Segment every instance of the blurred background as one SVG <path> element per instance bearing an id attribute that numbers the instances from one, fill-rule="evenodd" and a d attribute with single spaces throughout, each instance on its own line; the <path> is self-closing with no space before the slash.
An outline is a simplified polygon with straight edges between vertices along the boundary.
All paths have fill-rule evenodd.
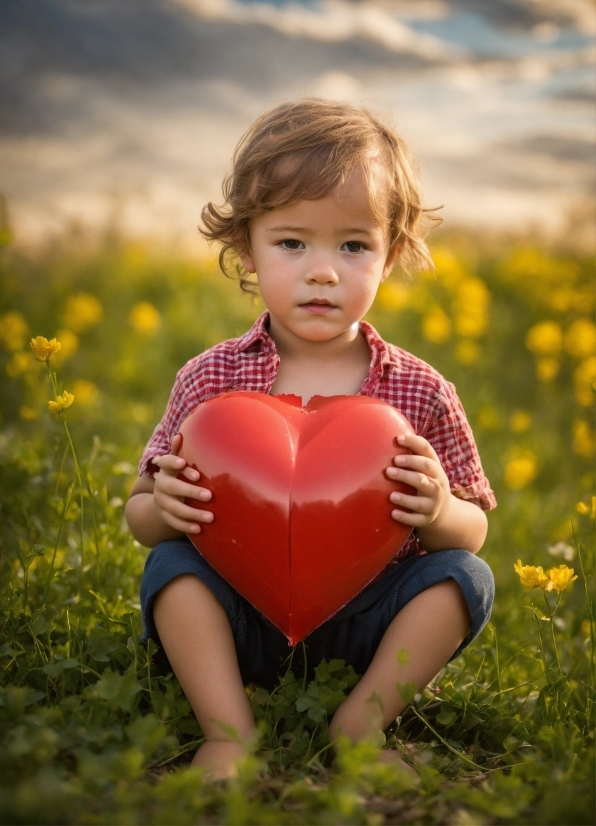
<path id="1" fill-rule="evenodd" d="M 590 209 L 594 186 L 594 56 L 595 4 L 589 0 L 141 0 L 3 0 L 0 11 L 0 190 L 7 198 L 12 230 L 18 243 L 35 244 L 76 228 L 94 232 L 115 225 L 126 235 L 182 245 L 189 253 L 201 250 L 196 228 L 202 204 L 217 196 L 237 138 L 263 109 L 282 99 L 306 94 L 347 100 L 390 112 L 420 159 L 429 205 L 443 204 L 447 226 L 562 235 L 571 229 L 582 243 L 591 244 Z"/>

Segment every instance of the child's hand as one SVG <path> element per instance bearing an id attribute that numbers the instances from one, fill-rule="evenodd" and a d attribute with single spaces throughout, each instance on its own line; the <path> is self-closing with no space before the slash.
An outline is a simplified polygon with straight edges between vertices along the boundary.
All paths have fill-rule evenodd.
<path id="1" fill-rule="evenodd" d="M 417 495 L 408 495 L 396 491 L 390 494 L 390 502 L 398 507 L 391 512 L 392 518 L 399 522 L 416 527 L 425 527 L 435 521 L 450 501 L 451 497 L 449 481 L 436 452 L 427 440 L 414 434 L 398 436 L 398 444 L 412 452 L 393 457 L 394 466 L 387 469 L 386 473 L 391 480 L 405 483 L 416 489 Z M 409 512 L 401 509 L 407 508 Z"/>
<path id="2" fill-rule="evenodd" d="M 182 442 L 181 435 L 177 435 L 172 440 L 171 453 L 156 458 L 152 461 L 161 468 L 154 478 L 155 484 L 153 494 L 155 504 L 160 515 L 165 523 L 177 530 L 186 533 L 199 533 L 201 529 L 198 522 L 211 522 L 214 516 L 211 512 L 197 509 L 185 504 L 184 499 L 190 498 L 205 502 L 211 499 L 211 492 L 206 489 L 184 481 L 177 477 L 181 474 L 192 483 L 199 480 L 200 476 L 199 472 L 187 465 L 186 461 L 178 455 Z"/>

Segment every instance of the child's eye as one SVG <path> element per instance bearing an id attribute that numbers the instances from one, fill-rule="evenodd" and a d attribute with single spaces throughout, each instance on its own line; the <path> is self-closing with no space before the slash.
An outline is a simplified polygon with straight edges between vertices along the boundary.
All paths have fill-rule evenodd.
<path id="1" fill-rule="evenodd" d="M 357 253 L 365 249 L 364 245 L 360 242 L 353 241 L 349 241 L 343 245 L 348 252 L 353 253 Z"/>
<path id="2" fill-rule="evenodd" d="M 290 250 L 297 250 L 303 247 L 302 242 L 295 239 L 284 239 L 281 243 L 282 248 Z"/>

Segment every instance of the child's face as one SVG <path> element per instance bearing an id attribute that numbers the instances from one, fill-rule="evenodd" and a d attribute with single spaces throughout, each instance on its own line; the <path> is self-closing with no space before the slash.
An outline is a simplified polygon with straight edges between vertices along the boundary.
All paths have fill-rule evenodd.
<path id="1" fill-rule="evenodd" d="M 334 194 L 317 200 L 304 200 L 263 213 L 252 220 L 250 227 L 250 251 L 240 254 L 243 266 L 250 272 L 256 272 L 261 294 L 271 316 L 270 332 L 273 338 L 282 337 L 287 343 L 303 341 L 322 342 L 343 337 L 354 338 L 354 326 L 370 308 L 380 284 L 389 274 L 393 261 L 388 259 L 389 244 L 386 229 L 373 214 L 369 205 L 365 184 L 360 175 L 353 174 Z"/>

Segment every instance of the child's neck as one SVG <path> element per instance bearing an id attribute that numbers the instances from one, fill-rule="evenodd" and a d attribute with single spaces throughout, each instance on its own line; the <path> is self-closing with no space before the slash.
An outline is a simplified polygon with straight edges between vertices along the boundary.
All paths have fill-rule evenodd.
<path id="1" fill-rule="evenodd" d="M 301 396 L 304 404 L 313 396 L 350 395 L 357 394 L 367 375 L 370 363 L 370 350 L 364 337 L 356 325 L 348 331 L 347 335 L 323 342 L 313 342 L 285 335 L 274 328 L 270 332 L 275 342 L 280 360 L 280 364 L 276 378 L 271 391 L 273 395 L 290 394 Z"/>

